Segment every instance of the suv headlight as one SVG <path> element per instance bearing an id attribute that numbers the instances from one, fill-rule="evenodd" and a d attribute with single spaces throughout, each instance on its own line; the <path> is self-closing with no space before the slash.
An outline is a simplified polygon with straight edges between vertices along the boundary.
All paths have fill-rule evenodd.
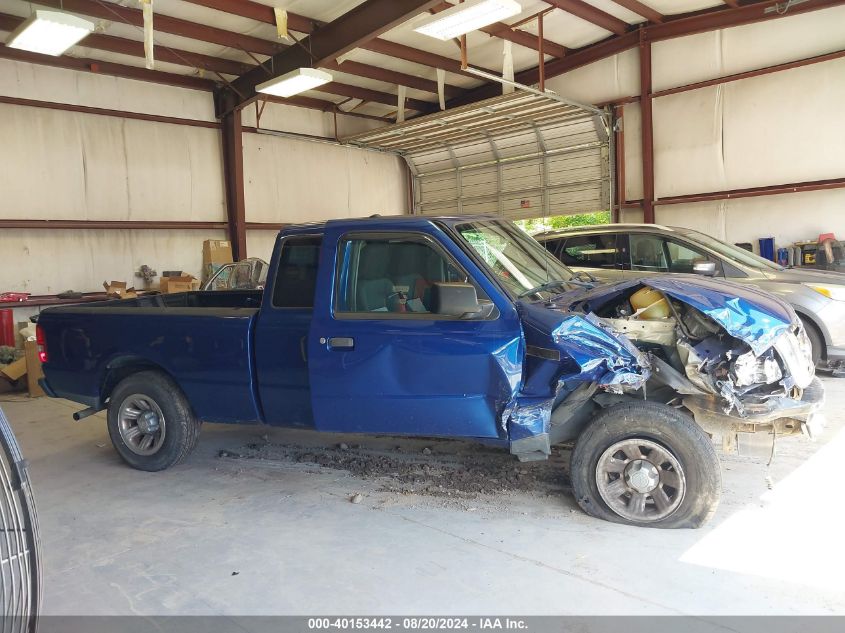
<path id="1" fill-rule="evenodd" d="M 819 284 L 804 283 L 804 285 L 821 294 L 831 299 L 839 301 L 845 301 L 845 286 L 824 284 L 825 285 Z"/>

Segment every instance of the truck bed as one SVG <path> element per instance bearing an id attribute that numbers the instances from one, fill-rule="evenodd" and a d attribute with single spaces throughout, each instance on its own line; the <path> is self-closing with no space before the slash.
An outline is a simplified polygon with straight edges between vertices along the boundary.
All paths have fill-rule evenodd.
<path id="1" fill-rule="evenodd" d="M 146 367 L 162 370 L 173 378 L 184 391 L 200 419 L 211 422 L 255 422 L 261 419 L 255 388 L 251 351 L 254 327 L 262 291 L 231 291 L 227 292 L 196 292 L 148 296 L 102 303 L 58 307 L 44 310 L 39 317 L 39 324 L 47 334 L 49 361 L 45 366 L 45 374 L 51 388 L 56 394 L 90 406 L 103 407 L 102 393 L 129 368 Z"/>

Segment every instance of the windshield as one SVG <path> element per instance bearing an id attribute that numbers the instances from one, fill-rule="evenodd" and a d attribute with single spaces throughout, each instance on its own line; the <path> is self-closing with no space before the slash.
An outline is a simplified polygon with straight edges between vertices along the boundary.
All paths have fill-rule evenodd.
<path id="1" fill-rule="evenodd" d="M 554 295 L 557 286 L 548 282 L 567 282 L 573 278 L 573 272 L 562 264 L 530 236 L 510 222 L 493 220 L 484 220 L 457 225 L 456 229 L 463 238 L 481 258 L 492 272 L 512 295 L 518 297 L 535 288 L 545 285 L 550 286 L 536 292 L 536 294 Z"/>
<path id="2" fill-rule="evenodd" d="M 761 268 L 766 268 L 778 271 L 785 270 L 782 266 L 739 247 L 714 238 L 702 233 L 692 230 L 684 230 L 683 235 L 731 260 L 737 261 L 747 266 L 758 269 Z"/>

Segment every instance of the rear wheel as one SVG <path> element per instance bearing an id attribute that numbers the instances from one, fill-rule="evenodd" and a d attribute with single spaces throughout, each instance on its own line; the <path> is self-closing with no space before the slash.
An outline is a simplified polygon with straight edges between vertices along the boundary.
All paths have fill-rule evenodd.
<path id="1" fill-rule="evenodd" d="M 718 459 L 711 440 L 689 416 L 678 410 L 663 404 L 647 402 L 631 402 L 617 405 L 599 412 L 578 439 L 571 460 L 571 479 L 577 502 L 587 513 L 606 520 L 633 525 L 667 528 L 693 528 L 702 526 L 716 511 L 721 492 L 721 477 Z"/>
<path id="2" fill-rule="evenodd" d="M 148 471 L 160 471 L 176 464 L 194 449 L 197 442 L 200 426 L 179 387 L 167 375 L 154 371 L 145 371 L 133 374 L 122 380 L 111 393 L 108 409 L 108 429 L 112 443 L 123 460 L 136 469 Z"/>

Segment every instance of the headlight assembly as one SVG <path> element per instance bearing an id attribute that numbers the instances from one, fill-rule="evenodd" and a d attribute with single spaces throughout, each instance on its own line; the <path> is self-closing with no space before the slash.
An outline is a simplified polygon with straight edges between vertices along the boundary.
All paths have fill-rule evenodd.
<path id="1" fill-rule="evenodd" d="M 845 286 L 825 284 L 818 284 L 804 283 L 804 285 L 821 294 L 831 299 L 839 301 L 845 301 Z"/>

